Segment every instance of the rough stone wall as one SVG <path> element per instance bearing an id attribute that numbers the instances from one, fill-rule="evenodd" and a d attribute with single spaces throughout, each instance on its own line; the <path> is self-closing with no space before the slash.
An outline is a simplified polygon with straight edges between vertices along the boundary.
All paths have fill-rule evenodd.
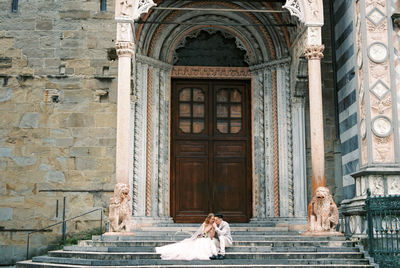
<path id="1" fill-rule="evenodd" d="M 96 207 L 108 207 L 108 200 L 114 185 L 116 108 L 116 80 L 117 66 L 113 52 L 116 25 L 113 18 L 113 1 L 107 1 L 107 12 L 100 12 L 100 0 L 71 0 L 67 1 L 51 0 L 20 0 L 18 12 L 11 13 L 11 1 L 0 1 L 0 226 L 6 229 L 36 229 L 60 221 L 62 213 L 62 197 L 67 197 L 67 217 L 76 215 Z M 322 63 L 326 150 L 327 184 L 332 188 L 334 184 L 334 145 L 336 138 L 334 97 L 331 55 L 329 15 L 329 1 L 325 1 L 325 22 L 323 40 L 325 47 L 325 57 Z M 0 264 L 7 264 L 25 258 L 26 232 L 0 230 Z M 59 238 L 61 228 L 57 227 L 50 233 L 38 233 L 31 236 L 31 255 L 43 250 L 45 245 Z M 98 216 L 97 212 L 67 226 L 69 231 L 78 231 L 98 227 Z M 310 143 L 308 139 L 307 143 L 309 164 Z M 58 218 L 55 210 L 59 199 Z M 310 176 L 308 186 L 312 185 Z"/>
<path id="2" fill-rule="evenodd" d="M 108 201 L 114 185 L 116 113 L 116 82 L 117 64 L 110 48 L 114 48 L 115 25 L 113 17 L 113 1 L 108 1 L 107 12 L 100 12 L 100 1 L 94 0 L 59 1 L 55 0 L 20 0 L 17 13 L 11 12 L 11 1 L 0 1 L 0 264 L 8 264 L 25 257 L 26 241 L 26 231 L 5 231 L 9 229 L 33 229 L 40 228 L 60 220 L 62 213 L 62 197 L 67 196 L 67 217 L 77 215 L 96 207 L 108 207 Z M 36 233 L 31 236 L 31 254 L 37 253 L 43 246 L 60 237 L 61 226 L 57 226 L 51 233 Z M 69 232 L 98 228 L 99 211 L 67 225 Z M 59 200 L 58 218 L 56 216 L 56 200 Z"/>

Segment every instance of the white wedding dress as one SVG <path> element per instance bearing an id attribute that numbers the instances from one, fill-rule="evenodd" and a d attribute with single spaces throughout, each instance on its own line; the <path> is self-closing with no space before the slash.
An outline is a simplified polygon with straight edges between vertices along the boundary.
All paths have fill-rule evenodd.
<path id="1" fill-rule="evenodd" d="M 217 255 L 217 249 L 214 243 L 210 237 L 209 238 L 209 233 L 204 233 L 205 224 L 203 223 L 196 233 L 190 238 L 183 240 L 179 242 L 155 248 L 157 254 L 161 254 L 161 258 L 164 260 L 209 260 L 209 257 L 213 255 Z"/>

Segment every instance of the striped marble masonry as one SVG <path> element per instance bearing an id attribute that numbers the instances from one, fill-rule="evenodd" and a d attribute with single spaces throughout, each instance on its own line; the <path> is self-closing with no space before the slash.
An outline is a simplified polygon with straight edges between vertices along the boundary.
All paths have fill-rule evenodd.
<path id="1" fill-rule="evenodd" d="M 398 24 L 394 24 L 393 31 L 393 36 L 394 46 L 393 44 L 394 50 L 394 66 L 396 78 L 397 99 L 397 106 L 400 107 L 400 50 L 400 28 Z M 392 11 L 399 10 L 400 8 L 400 0 L 393 0 L 392 3 Z M 400 118 L 400 108 L 398 108 L 398 118 Z"/>
<path id="2" fill-rule="evenodd" d="M 342 170 L 343 176 L 344 198 L 353 198 L 355 191 L 355 186 L 354 181 L 350 174 L 356 171 L 359 166 L 359 149 L 358 138 L 357 115 L 356 78 L 355 80 L 355 45 L 354 25 L 353 21 L 354 15 L 354 1 L 350 0 L 334 0 L 334 18 L 335 36 L 337 85 L 339 121 L 340 138 L 342 155 Z"/>

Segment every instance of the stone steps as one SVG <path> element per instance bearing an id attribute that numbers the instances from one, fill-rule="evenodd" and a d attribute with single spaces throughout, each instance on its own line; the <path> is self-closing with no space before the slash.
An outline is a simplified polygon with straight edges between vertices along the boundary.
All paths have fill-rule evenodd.
<path id="1" fill-rule="evenodd" d="M 290 252 L 294 251 L 301 252 L 358 252 L 358 248 L 348 247 L 332 247 L 328 248 L 322 247 L 315 247 L 311 246 L 305 247 L 295 247 L 297 248 L 289 247 L 281 247 L 259 246 L 255 247 L 246 245 L 247 246 L 235 246 L 227 249 L 227 252 Z M 93 252 L 154 252 L 154 246 L 145 246 L 111 247 L 92 247 L 70 246 L 64 247 L 64 251 L 70 251 Z"/>
<path id="2" fill-rule="evenodd" d="M 330 258 L 353 259 L 360 259 L 364 257 L 363 253 L 359 252 L 321 252 L 302 252 L 288 251 L 286 252 L 226 252 L 226 258 L 229 259 L 301 259 Z M 159 254 L 152 252 L 108 252 L 106 255 L 102 252 L 93 252 L 71 251 L 57 250 L 55 251 L 49 251 L 48 254 L 51 257 L 68 258 L 91 259 L 102 260 L 125 259 L 155 259 L 159 258 Z"/>
<path id="3" fill-rule="evenodd" d="M 102 236 L 104 237 L 97 236 L 93 236 L 93 241 L 108 241 L 112 242 L 123 241 L 155 241 L 159 240 L 170 241 L 180 241 L 189 237 L 192 234 L 181 234 L 173 235 L 175 234 L 161 235 L 139 235 L 113 237 L 114 236 Z M 246 235 L 238 235 L 234 236 L 234 241 L 283 241 L 320 241 L 321 239 L 315 237 L 305 236 L 301 236 L 297 234 L 281 235 L 276 235 L 274 234 L 262 236 L 260 235 L 254 235 L 250 232 Z M 342 236 L 333 236 L 331 237 L 325 237 L 324 240 L 331 241 L 345 241 L 345 238 Z"/>
<path id="4" fill-rule="evenodd" d="M 160 231 L 161 230 L 155 231 L 140 231 L 133 232 L 133 236 L 147 236 L 168 235 L 186 235 L 194 233 L 198 229 L 190 230 L 192 229 L 185 230 L 187 229 L 175 229 L 177 230 L 164 231 L 166 230 Z M 231 230 L 231 235 L 237 236 L 244 235 L 248 235 L 250 231 L 252 235 L 298 235 L 299 233 L 295 231 L 278 231 L 258 230 L 254 231 L 250 230 Z"/>
<path id="5" fill-rule="evenodd" d="M 261 228 L 268 227 L 288 227 L 289 225 L 288 223 L 284 223 L 269 221 L 264 221 L 260 222 L 240 223 L 230 223 L 231 231 L 233 228 L 240 227 L 263 227 Z M 182 223 L 164 222 L 160 222 L 155 225 L 156 226 L 141 227 L 141 229 L 146 228 L 151 228 L 155 227 L 159 229 L 160 228 L 166 228 L 170 227 L 174 228 L 185 227 L 191 227 L 198 228 L 200 224 L 196 223 Z"/>
<path id="6" fill-rule="evenodd" d="M 355 246 L 355 242 L 347 241 L 343 236 L 321 237 L 313 237 L 301 236 L 298 232 L 285 230 L 285 226 L 260 226 L 248 225 L 232 226 L 232 232 L 234 241 L 233 246 L 227 249 L 225 260 L 187 261 L 181 261 L 161 260 L 159 254 L 155 253 L 155 247 L 175 242 L 189 237 L 191 233 L 189 229 L 197 230 L 198 225 L 168 225 L 155 228 L 145 227 L 139 230 L 134 230 L 132 235 L 114 236 L 105 235 L 101 236 L 93 236 L 91 240 L 83 240 L 73 246 L 65 246 L 63 250 L 49 251 L 47 256 L 39 256 L 30 261 L 19 262 L 16 268 L 27 267 L 106 267 L 215 267 L 339 267 L 376 267 L 361 249 Z"/>
<path id="7" fill-rule="evenodd" d="M 154 252 L 154 246 L 148 246 L 126 247 L 88 247 L 71 246 L 67 247 L 64 247 L 64 251 L 71 251 L 92 252 Z M 229 249 L 228 252 L 266 252 L 271 251 L 271 247 L 265 246 L 257 247 L 241 246 L 237 246 Z M 350 249 L 352 248 L 347 248 Z"/>
<path id="8" fill-rule="evenodd" d="M 233 244 L 235 246 L 240 246 L 247 245 L 253 247 L 261 247 L 265 246 L 274 247 L 353 247 L 355 244 L 355 242 L 349 241 L 342 241 L 344 240 L 336 241 L 323 240 L 317 241 L 301 241 L 303 240 L 291 241 L 247 241 L 234 241 Z M 83 247 L 137 247 L 141 246 L 146 247 L 146 246 L 153 247 L 160 246 L 178 241 L 176 240 L 169 241 L 164 240 L 128 241 L 117 241 L 113 242 L 107 241 L 103 241 L 83 240 L 78 243 L 78 246 Z"/>
<path id="9" fill-rule="evenodd" d="M 260 268 L 291 268 L 306 267 L 319 268 L 336 267 L 340 268 L 344 267 L 351 268 L 372 268 L 376 266 L 372 265 L 354 264 L 349 265 L 341 264 L 257 264 L 251 263 L 253 264 L 193 264 L 164 264 L 150 265 L 142 264 L 134 266 L 129 265 L 119 266 L 112 266 L 115 268 L 135 268 L 139 267 L 144 268 L 155 268 L 153 267 L 162 268 L 220 268 L 224 267 L 229 268 L 251 268 L 255 267 Z M 57 267 L 64 268 L 78 268 L 99 267 L 103 267 L 101 266 L 68 265 L 45 263 L 41 264 L 30 261 L 20 262 L 20 267 L 41 268 L 53 268 Z"/>
<path id="10" fill-rule="evenodd" d="M 349 267 L 346 265 L 365 265 L 362 267 L 372 267 L 367 260 L 361 259 L 336 259 L 332 258 L 322 259 L 271 259 L 267 260 L 253 259 L 230 259 L 210 261 L 201 261 L 197 260 L 193 261 L 169 261 L 157 259 L 152 260 L 148 259 L 126 260 L 127 259 L 111 260 L 83 259 L 73 258 L 58 258 L 45 256 L 33 258 L 33 262 L 40 264 L 49 263 L 53 264 L 66 265 L 100 266 L 132 266 L 141 267 L 146 265 L 155 267 L 173 265 L 210 265 L 216 267 L 220 265 L 295 265 L 301 265 L 307 267 L 310 265 L 325 265 L 325 267 L 331 267 L 331 265 L 341 265 L 341 267 Z M 20 268 L 25 266 L 16 266 Z"/>
<path id="11" fill-rule="evenodd" d="M 279 232 L 286 233 L 290 232 L 295 233 L 299 233 L 295 231 L 290 231 L 288 227 L 253 227 L 255 226 L 246 227 L 242 226 L 244 227 L 233 227 L 231 228 L 231 232 L 232 234 L 236 232 L 265 232 L 274 233 Z M 133 231 L 133 233 L 141 233 L 152 232 L 150 233 L 157 232 L 159 233 L 164 232 L 192 232 L 196 231 L 199 227 L 199 226 L 194 227 L 188 226 L 184 226 L 180 227 L 163 227 L 161 231 L 159 227 L 142 227 L 137 231 Z"/>

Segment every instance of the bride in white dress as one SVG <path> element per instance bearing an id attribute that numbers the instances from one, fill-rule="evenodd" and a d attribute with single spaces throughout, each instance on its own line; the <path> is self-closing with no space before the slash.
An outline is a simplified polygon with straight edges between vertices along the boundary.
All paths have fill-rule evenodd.
<path id="1" fill-rule="evenodd" d="M 161 254 L 161 258 L 164 260 L 208 260 L 213 255 L 217 255 L 217 249 L 212 239 L 215 234 L 215 229 L 213 228 L 214 218 L 214 214 L 210 213 L 205 220 L 201 226 L 192 237 L 186 239 L 179 242 L 155 248 L 157 254 Z"/>

